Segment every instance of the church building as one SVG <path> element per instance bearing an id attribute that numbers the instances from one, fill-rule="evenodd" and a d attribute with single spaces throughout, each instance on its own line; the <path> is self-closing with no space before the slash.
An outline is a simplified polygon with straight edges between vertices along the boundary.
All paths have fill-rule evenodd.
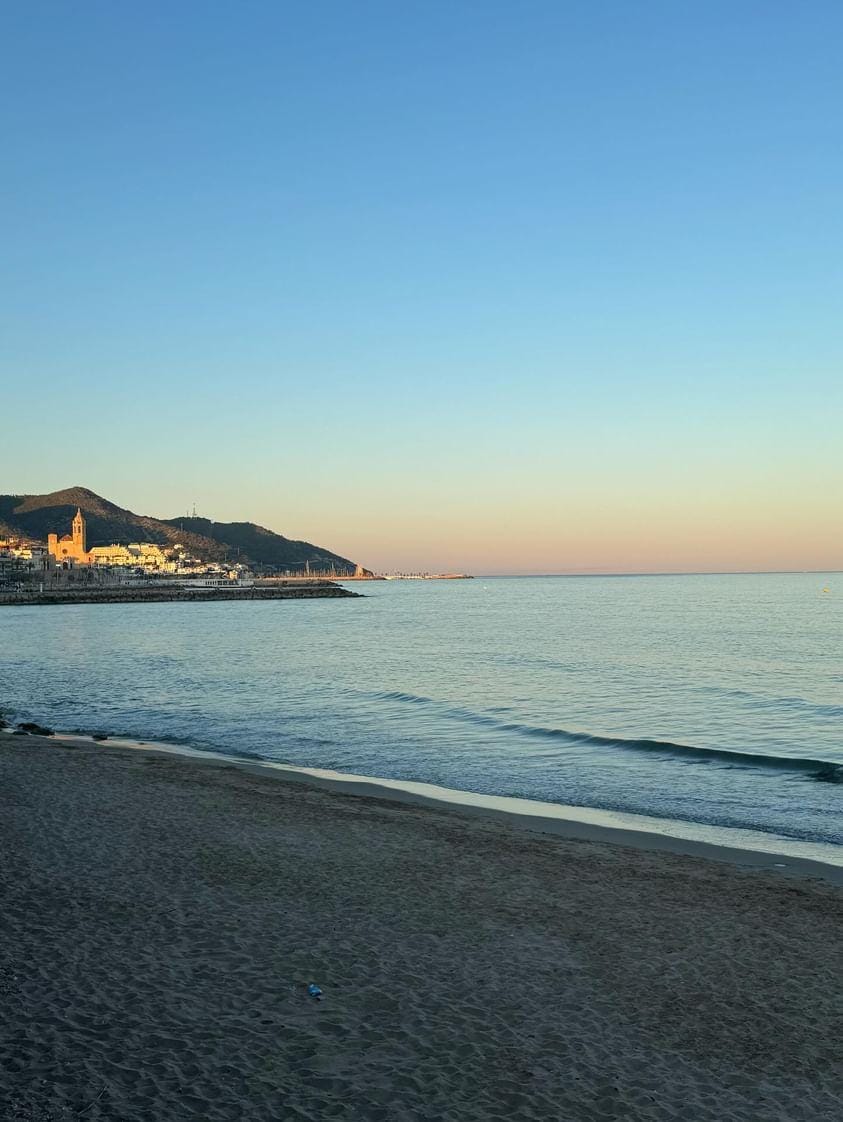
<path id="1" fill-rule="evenodd" d="M 58 538 L 57 534 L 48 534 L 48 552 L 58 567 L 70 568 L 80 564 L 91 564 L 91 557 L 86 548 L 86 523 L 79 507 L 72 523 L 72 533 Z"/>

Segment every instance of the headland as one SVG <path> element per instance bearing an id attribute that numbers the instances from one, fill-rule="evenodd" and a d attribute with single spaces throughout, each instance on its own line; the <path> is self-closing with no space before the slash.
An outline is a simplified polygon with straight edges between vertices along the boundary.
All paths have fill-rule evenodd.
<path id="1" fill-rule="evenodd" d="M 324 592 L 338 580 L 374 578 L 364 566 L 311 543 L 289 539 L 253 523 L 218 523 L 193 515 L 167 520 L 139 516 L 80 486 L 45 495 L 0 495 L 0 593 L 34 594 L 0 599 L 0 603 L 112 602 L 241 598 L 240 590 L 267 580 L 284 588 L 282 597 L 265 593 L 250 598 L 271 599 L 312 595 L 286 591 L 291 587 L 311 583 L 322 590 L 315 595 L 345 595 L 349 592 Z M 152 591 L 137 597 L 133 591 L 143 585 Z M 129 595 L 114 595 L 114 589 L 132 589 Z M 189 595 L 169 591 L 180 584 Z M 220 596 L 220 588 L 239 596 Z M 212 586 L 216 595 L 206 594 Z"/>

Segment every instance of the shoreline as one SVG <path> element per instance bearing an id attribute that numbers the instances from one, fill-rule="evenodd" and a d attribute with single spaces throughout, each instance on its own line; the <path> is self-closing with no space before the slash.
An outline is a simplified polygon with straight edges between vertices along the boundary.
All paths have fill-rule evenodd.
<path id="1" fill-rule="evenodd" d="M 270 1118 L 380 1122 L 609 1122 L 676 1122 L 790 1122 L 839 1117 L 843 1108 L 843 1047 L 840 1042 L 843 892 L 822 880 L 674 853 L 542 833 L 452 807 L 344 794 L 288 773 L 174 752 L 68 739 L 0 737 L 0 897 L 4 901 L 0 969 L 0 1114 L 30 1122 L 187 1122 L 263 1122 Z"/>
<path id="2" fill-rule="evenodd" d="M 482 794 L 416 781 L 405 781 L 302 766 L 160 742 L 109 736 L 103 741 L 81 734 L 58 732 L 43 740 L 85 744 L 101 749 L 139 751 L 191 760 L 199 766 L 237 768 L 249 774 L 305 785 L 352 798 L 375 799 L 489 820 L 515 829 L 577 841 L 603 843 L 655 853 L 663 852 L 800 877 L 818 877 L 836 885 L 843 885 L 843 848 L 765 833 L 589 807 L 545 802 L 515 797 Z"/>

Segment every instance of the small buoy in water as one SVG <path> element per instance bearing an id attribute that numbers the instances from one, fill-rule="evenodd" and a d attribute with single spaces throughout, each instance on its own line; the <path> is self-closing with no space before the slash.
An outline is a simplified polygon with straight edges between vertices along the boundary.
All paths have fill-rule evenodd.
<path id="1" fill-rule="evenodd" d="M 320 998 L 322 994 L 321 988 L 316 985 L 312 983 L 309 984 L 307 989 L 308 995 L 316 999 Z"/>

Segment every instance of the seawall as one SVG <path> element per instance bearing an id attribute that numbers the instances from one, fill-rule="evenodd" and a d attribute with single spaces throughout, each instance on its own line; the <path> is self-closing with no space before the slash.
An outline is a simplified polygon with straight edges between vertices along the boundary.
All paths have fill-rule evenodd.
<path id="1" fill-rule="evenodd" d="M 111 603 L 164 602 L 200 602 L 227 600 L 275 600 L 286 599 L 355 597 L 360 595 L 331 582 L 318 585 L 313 584 L 271 588 L 257 587 L 224 589 L 210 588 L 192 589 L 180 587 L 161 588 L 131 587 L 104 587 L 79 590 L 60 590 L 0 592 L 0 606 Z"/>

